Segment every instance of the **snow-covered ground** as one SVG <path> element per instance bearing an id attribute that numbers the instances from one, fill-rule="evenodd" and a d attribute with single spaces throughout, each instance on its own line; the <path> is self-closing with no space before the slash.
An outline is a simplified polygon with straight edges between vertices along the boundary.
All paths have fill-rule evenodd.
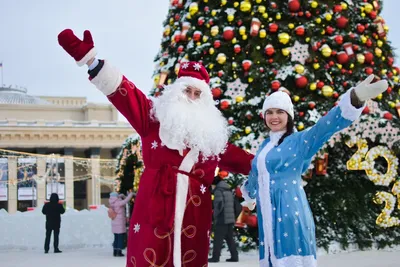
<path id="1" fill-rule="evenodd" d="M 125 267 L 125 258 L 113 258 L 111 244 L 113 240 L 110 220 L 107 215 L 107 209 L 103 206 L 96 210 L 88 211 L 77 211 L 69 208 L 62 217 L 62 225 L 60 235 L 60 249 L 64 251 L 61 255 L 52 253 L 52 246 L 49 254 L 43 254 L 43 247 L 45 232 L 45 217 L 41 213 L 41 207 L 33 211 L 9 215 L 5 210 L 0 210 L 0 267 L 24 267 L 28 266 L 39 267 L 82 267 L 90 266 L 103 267 Z M 355 248 L 350 248 L 350 252 L 341 250 L 338 245 L 332 245 L 329 254 L 322 250 L 318 250 L 318 266 L 323 267 L 400 267 L 400 247 L 393 249 L 381 250 L 359 251 Z M 229 256 L 227 251 L 224 251 L 220 263 L 209 264 L 210 267 L 238 266 L 245 267 L 258 266 L 258 255 L 256 251 L 240 254 L 240 263 L 226 263 L 225 259 Z"/>
<path id="2" fill-rule="evenodd" d="M 125 258 L 113 258 L 111 248 L 102 248 L 92 249 L 86 248 L 84 249 L 63 249 L 63 253 L 59 254 L 50 253 L 45 255 L 42 250 L 10 251 L 0 251 L 0 266 L 5 267 L 24 267 L 28 266 L 39 267 L 84 267 L 88 266 L 105 267 L 125 267 Z M 362 252 L 343 253 L 331 255 L 324 255 L 319 258 L 318 266 L 323 267 L 400 267 L 400 251 L 366 251 Z M 256 252 L 253 252 L 240 255 L 240 262 L 236 263 L 225 263 L 228 253 L 224 253 L 220 263 L 213 263 L 208 265 L 212 267 L 257 267 L 258 265 Z"/>

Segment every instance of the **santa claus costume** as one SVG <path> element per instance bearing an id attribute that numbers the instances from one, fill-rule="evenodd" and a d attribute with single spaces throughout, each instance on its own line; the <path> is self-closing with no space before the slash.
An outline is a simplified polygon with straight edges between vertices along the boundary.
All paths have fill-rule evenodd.
<path id="1" fill-rule="evenodd" d="M 156 266 L 175 266 L 200 267 L 208 265 L 209 240 L 212 216 L 211 194 L 209 190 L 217 167 L 230 172 L 248 174 L 253 156 L 241 149 L 227 142 L 229 136 L 226 121 L 214 104 L 208 83 L 210 79 L 205 68 L 197 62 L 187 62 L 182 64 L 178 74 L 178 79 L 171 85 L 165 87 L 162 96 L 152 100 L 146 97 L 138 88 L 107 61 L 95 60 L 89 69 L 90 80 L 126 118 L 141 137 L 145 169 L 141 179 L 128 235 L 127 267 Z M 59 43 L 76 61 L 80 65 L 89 64 L 96 55 L 90 31 L 85 31 L 83 41 L 76 37 L 72 31 L 68 29 L 60 33 L 58 37 Z M 189 99 L 184 91 L 190 86 L 201 90 L 201 97 L 196 100 Z"/>

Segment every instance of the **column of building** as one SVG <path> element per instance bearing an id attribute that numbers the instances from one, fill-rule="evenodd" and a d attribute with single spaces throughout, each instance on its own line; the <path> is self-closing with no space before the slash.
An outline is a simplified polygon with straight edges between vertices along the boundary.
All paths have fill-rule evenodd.
<path id="1" fill-rule="evenodd" d="M 74 161 L 73 157 L 74 149 L 72 148 L 64 148 L 64 158 L 65 178 L 65 197 L 66 205 L 71 208 L 74 208 Z"/>
<path id="2" fill-rule="evenodd" d="M 100 205 L 101 203 L 101 199 L 100 180 L 99 182 L 100 174 L 100 149 L 102 149 L 97 147 L 95 148 L 91 148 L 87 151 L 87 155 L 90 159 L 91 173 L 91 179 L 87 180 L 87 191 L 88 205 Z"/>
<path id="3" fill-rule="evenodd" d="M 15 213 L 17 210 L 17 161 L 17 157 L 12 156 L 8 156 L 8 179 L 9 183 L 8 188 L 8 213 Z"/>

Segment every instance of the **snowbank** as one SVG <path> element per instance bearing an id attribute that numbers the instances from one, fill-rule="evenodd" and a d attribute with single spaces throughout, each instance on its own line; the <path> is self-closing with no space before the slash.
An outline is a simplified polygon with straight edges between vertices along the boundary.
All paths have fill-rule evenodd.
<path id="1" fill-rule="evenodd" d="M 89 211 L 85 210 L 79 211 L 67 208 L 65 214 L 61 216 L 60 244 L 60 248 L 104 247 L 112 247 L 113 235 L 111 231 L 111 220 L 108 218 L 106 206 L 101 206 L 94 210 Z M 42 207 L 39 207 L 34 210 L 26 212 L 18 212 L 14 214 L 8 214 L 4 209 L 0 210 L 0 234 L 2 241 L 0 244 L 0 250 L 21 249 L 43 249 L 45 236 L 45 216 L 41 213 Z M 52 248 L 52 240 L 51 242 L 51 250 Z"/>

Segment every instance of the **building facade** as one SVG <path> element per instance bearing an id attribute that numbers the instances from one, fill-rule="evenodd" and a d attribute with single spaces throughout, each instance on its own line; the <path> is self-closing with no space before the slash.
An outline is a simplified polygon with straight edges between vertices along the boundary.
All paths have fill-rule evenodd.
<path id="1" fill-rule="evenodd" d="M 49 191 L 59 190 L 68 207 L 82 209 L 92 205 L 104 204 L 108 199 L 108 195 L 113 189 L 112 178 L 114 174 L 112 165 L 125 139 L 135 131 L 127 122 L 118 121 L 118 112 L 112 105 L 88 103 L 85 97 L 62 97 L 34 96 L 28 95 L 26 89 L 0 87 L 0 143 L 2 166 L 8 171 L 2 171 L 3 194 L 0 200 L 0 208 L 5 208 L 9 213 L 26 210 L 30 206 L 41 206 L 48 199 Z M 60 166 L 59 171 L 52 171 L 54 164 Z M 56 173 L 62 179 L 51 179 Z M 36 179 L 26 179 L 32 176 Z"/>

